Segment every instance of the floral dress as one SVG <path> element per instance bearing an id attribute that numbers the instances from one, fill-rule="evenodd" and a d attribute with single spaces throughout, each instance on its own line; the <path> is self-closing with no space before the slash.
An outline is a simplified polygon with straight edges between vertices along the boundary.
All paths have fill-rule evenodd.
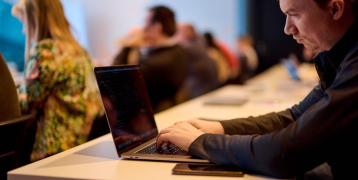
<path id="1" fill-rule="evenodd" d="M 58 43 L 54 40 L 47 39 L 40 42 L 31 50 L 29 59 L 25 66 L 24 77 L 24 81 L 20 87 L 20 101 L 21 109 L 23 114 L 33 113 L 38 121 L 38 127 L 34 146 L 31 158 L 32 161 L 38 160 L 73 147 L 86 142 L 94 119 L 98 113 L 103 113 L 102 106 L 93 73 L 93 69 L 91 61 L 86 51 L 76 56 L 71 56 L 62 51 Z"/>

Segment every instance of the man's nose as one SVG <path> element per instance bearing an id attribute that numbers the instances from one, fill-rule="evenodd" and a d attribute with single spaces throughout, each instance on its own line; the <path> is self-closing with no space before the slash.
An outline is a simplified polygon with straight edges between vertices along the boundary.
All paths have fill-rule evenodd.
<path id="1" fill-rule="evenodd" d="M 284 30 L 285 34 L 289 35 L 293 35 L 294 34 L 298 32 L 296 31 L 298 31 L 296 26 L 295 25 L 289 17 L 287 17 L 286 20 L 286 22 Z"/>

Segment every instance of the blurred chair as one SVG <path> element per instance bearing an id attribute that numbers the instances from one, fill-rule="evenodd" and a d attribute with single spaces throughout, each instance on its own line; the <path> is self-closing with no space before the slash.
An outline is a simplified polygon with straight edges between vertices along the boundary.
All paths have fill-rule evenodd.
<path id="1" fill-rule="evenodd" d="M 87 140 L 88 141 L 95 139 L 106 134 L 110 133 L 110 131 L 106 116 L 105 114 L 103 115 L 97 115 L 97 116 L 94 120 L 92 127 Z"/>
<path id="2" fill-rule="evenodd" d="M 27 115 L 19 118 L 9 120 L 0 122 L 0 142 L 1 146 L 0 151 L 0 179 L 6 179 L 7 175 L 7 172 L 11 170 L 25 165 L 30 163 L 30 156 L 32 152 L 33 147 L 37 128 L 37 122 L 35 118 L 31 115 Z"/>
<path id="3" fill-rule="evenodd" d="M 17 92 L 16 87 L 11 74 L 5 61 L 0 52 L 0 107 L 1 105 L 0 112 L 0 122 L 3 121 L 20 117 L 21 115 L 20 106 Z"/>

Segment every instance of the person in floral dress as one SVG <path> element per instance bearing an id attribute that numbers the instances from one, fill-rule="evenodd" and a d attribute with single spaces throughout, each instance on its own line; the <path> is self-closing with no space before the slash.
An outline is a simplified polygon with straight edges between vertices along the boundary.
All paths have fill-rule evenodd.
<path id="1" fill-rule="evenodd" d="M 76 41 L 73 37 L 69 29 L 69 24 L 64 15 L 62 6 L 59 0 L 21 0 L 13 7 L 12 12 L 15 17 L 19 18 L 23 25 L 23 30 L 27 37 L 26 42 L 24 80 L 19 89 L 20 105 L 23 114 L 34 114 L 38 121 L 38 126 L 35 143 L 31 157 L 32 162 L 57 153 L 71 148 L 86 142 L 94 119 L 100 113 L 102 113 L 102 106 L 94 79 L 92 63 L 88 54 Z M 32 44 L 31 50 L 29 51 L 30 44 Z"/>

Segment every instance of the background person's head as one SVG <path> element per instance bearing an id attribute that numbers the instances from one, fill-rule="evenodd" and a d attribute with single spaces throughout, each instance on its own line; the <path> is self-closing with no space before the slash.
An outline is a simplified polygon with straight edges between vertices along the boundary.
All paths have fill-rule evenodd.
<path id="1" fill-rule="evenodd" d="M 237 39 L 236 43 L 237 49 L 239 52 L 239 53 L 243 52 L 249 48 L 249 47 L 252 48 L 254 47 L 254 41 L 251 35 L 247 34 L 242 36 L 241 36 Z"/>
<path id="2" fill-rule="evenodd" d="M 35 43 L 39 42 L 45 39 L 53 39 L 59 42 L 60 47 L 68 53 L 74 55 L 76 55 L 80 49 L 80 47 L 76 40 L 73 37 L 70 31 L 70 25 L 65 17 L 62 5 L 59 0 L 20 0 L 12 9 L 12 14 L 20 20 L 23 24 L 23 31 L 26 35 L 26 40 L 25 59 L 27 59 L 29 52 L 30 42 Z"/>
<path id="3" fill-rule="evenodd" d="M 213 36 L 210 32 L 205 32 L 204 35 L 203 35 L 206 41 L 207 48 L 208 47 L 210 47 L 218 49 L 218 47 Z"/>
<path id="4" fill-rule="evenodd" d="M 196 31 L 193 25 L 189 23 L 180 23 L 178 24 L 177 25 L 177 30 L 176 35 L 175 35 L 177 40 L 181 43 L 184 43 L 191 40 L 196 38 L 197 34 L 196 35 Z"/>
<path id="5" fill-rule="evenodd" d="M 145 21 L 144 32 L 146 37 L 149 42 L 157 41 L 159 39 L 171 38 L 175 33 L 176 31 L 176 25 L 174 12 L 168 8 L 163 6 L 156 6 L 152 8 L 151 7 Z"/>
<path id="6" fill-rule="evenodd" d="M 287 16 L 286 20 L 285 33 L 292 36 L 298 43 L 302 44 L 307 48 L 314 51 L 323 51 L 330 50 L 343 36 L 355 20 L 355 15 L 353 10 L 356 6 L 355 0 L 279 0 L 281 9 Z"/>

